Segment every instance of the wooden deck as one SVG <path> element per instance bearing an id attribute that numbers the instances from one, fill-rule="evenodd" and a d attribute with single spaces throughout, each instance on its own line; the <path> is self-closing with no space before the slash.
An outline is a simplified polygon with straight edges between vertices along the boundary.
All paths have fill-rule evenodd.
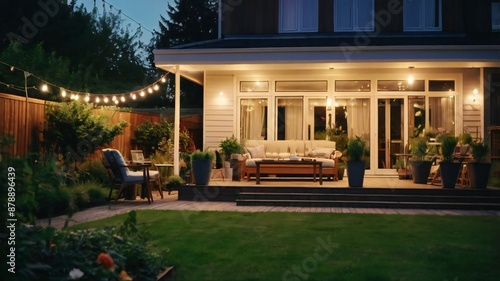
<path id="1" fill-rule="evenodd" d="M 416 209 L 361 208 L 321 207 L 259 206 L 237 206 L 235 202 L 207 202 L 201 199 L 198 201 L 181 201 L 177 200 L 177 191 L 174 191 L 169 195 L 164 191 L 164 199 L 160 199 L 158 192 L 153 192 L 154 203 L 148 204 L 147 200 L 120 201 L 112 203 L 108 205 L 91 208 L 83 211 L 78 212 L 69 220 L 69 225 L 73 225 L 86 222 L 126 213 L 132 210 L 173 210 L 187 212 L 182 214 L 188 215 L 192 212 L 207 211 L 255 212 L 312 212 L 331 213 L 354 214 L 374 214 L 397 215 L 439 215 L 468 216 L 500 216 L 500 211 L 448 210 Z M 396 178 L 376 177 L 365 177 L 364 187 L 367 188 L 385 187 L 390 188 L 441 188 L 438 186 L 430 185 L 414 184 L 409 180 L 400 180 Z M 265 180 L 258 187 L 274 186 L 302 186 L 300 187 L 310 186 L 319 187 L 319 183 L 296 181 L 291 182 L 279 180 L 273 181 Z M 211 179 L 211 186 L 256 186 L 254 181 L 247 182 L 247 181 L 234 182 L 220 179 Z M 63 227 L 67 217 L 65 216 L 61 216 L 52 218 L 51 225 L 57 228 Z M 337 182 L 325 181 L 323 187 L 347 187 L 347 179 Z M 48 220 L 44 219 L 37 222 L 41 225 L 48 225 Z"/>

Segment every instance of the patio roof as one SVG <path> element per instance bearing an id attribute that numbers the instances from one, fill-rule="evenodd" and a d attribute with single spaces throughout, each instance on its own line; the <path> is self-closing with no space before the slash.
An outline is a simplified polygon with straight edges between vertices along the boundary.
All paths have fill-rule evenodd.
<path id="1" fill-rule="evenodd" d="M 358 36 L 350 37 L 264 37 L 244 37 L 230 38 L 194 43 L 167 49 L 159 49 L 154 51 L 156 66 L 171 71 L 177 64 L 181 66 L 181 75 L 203 85 L 203 72 L 208 71 L 245 71 L 268 70 L 310 70 L 376 68 L 406 68 L 410 65 L 419 68 L 443 68 L 500 67 L 500 40 L 498 36 L 492 38 L 459 36 L 424 37 L 420 36 L 383 38 L 378 36 L 371 37 L 363 33 Z"/>

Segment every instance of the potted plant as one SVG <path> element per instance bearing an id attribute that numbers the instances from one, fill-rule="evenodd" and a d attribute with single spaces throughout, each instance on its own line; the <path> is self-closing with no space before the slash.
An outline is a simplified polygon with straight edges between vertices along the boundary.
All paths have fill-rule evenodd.
<path id="1" fill-rule="evenodd" d="M 174 190 L 179 189 L 177 188 L 185 183 L 185 182 L 180 176 L 174 175 L 172 175 L 168 177 L 166 181 L 165 186 L 167 190 L 169 195 L 170 195 L 171 191 Z"/>
<path id="2" fill-rule="evenodd" d="M 343 180 L 344 173 L 346 168 L 346 165 L 343 160 L 339 159 L 338 164 L 338 180 Z"/>
<path id="3" fill-rule="evenodd" d="M 192 171 L 194 179 L 196 185 L 208 185 L 210 179 L 213 161 L 215 156 L 212 152 L 208 151 L 196 151 L 191 154 L 191 159 Z"/>
<path id="4" fill-rule="evenodd" d="M 348 159 L 347 164 L 347 169 L 348 183 L 349 187 L 362 187 L 365 173 L 366 165 L 362 158 L 364 154 L 366 143 L 358 136 L 353 138 L 349 138 L 347 145 L 347 155 Z"/>
<path id="5" fill-rule="evenodd" d="M 442 160 L 440 163 L 440 170 L 442 183 L 444 188 L 454 188 L 458 178 L 461 166 L 461 163 L 457 162 L 453 162 L 453 156 L 455 152 L 455 149 L 458 143 L 458 138 L 454 136 L 447 134 L 443 134 L 438 137 L 438 142 L 442 143 L 441 144 L 441 152 Z"/>
<path id="6" fill-rule="evenodd" d="M 405 161 L 403 158 L 398 158 L 393 166 L 393 167 L 398 173 L 399 179 L 409 179 L 408 169 L 407 169 Z"/>
<path id="7" fill-rule="evenodd" d="M 410 142 L 410 149 L 412 156 L 410 162 L 412 166 L 412 172 L 413 182 L 416 183 L 426 184 L 430 173 L 432 162 L 426 159 L 427 153 L 427 138 L 423 137 L 414 137 Z"/>
<path id="8" fill-rule="evenodd" d="M 244 152 L 243 147 L 240 143 L 236 137 L 233 136 L 229 138 L 226 137 L 226 139 L 221 141 L 219 145 L 220 149 L 221 147 L 221 152 L 225 161 L 224 163 L 225 173 L 225 177 L 228 178 L 232 178 L 232 171 L 230 162 L 231 158 L 231 155 L 236 154 L 240 154 Z"/>
<path id="9" fill-rule="evenodd" d="M 489 152 L 489 148 L 488 145 L 481 141 L 476 141 L 471 143 L 472 151 L 472 156 L 475 161 L 468 163 L 468 168 L 470 180 L 470 184 L 472 188 L 478 188 L 482 189 L 486 188 L 488 181 L 491 167 L 491 163 L 484 162 L 485 159 Z"/>

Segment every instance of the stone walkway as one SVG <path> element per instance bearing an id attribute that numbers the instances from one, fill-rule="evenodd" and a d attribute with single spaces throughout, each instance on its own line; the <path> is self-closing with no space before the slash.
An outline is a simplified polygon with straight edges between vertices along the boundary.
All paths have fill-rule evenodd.
<path id="1" fill-rule="evenodd" d="M 67 222 L 69 226 L 77 224 L 105 218 L 121 214 L 127 213 L 132 210 L 166 210 L 189 211 L 221 211 L 244 212 L 311 212 L 334 213 L 373 214 L 412 215 L 443 215 L 466 216 L 500 216 L 500 211 L 476 211 L 454 210 L 405 209 L 350 208 L 310 207 L 290 207 L 268 206 L 236 206 L 236 202 L 207 202 L 177 201 L 177 191 L 173 191 L 171 195 L 164 194 L 164 199 L 160 199 L 157 193 L 153 194 L 154 198 L 154 203 L 148 204 L 147 200 L 122 201 L 114 202 L 108 205 L 91 208 L 78 212 Z M 57 228 L 62 228 L 68 219 L 67 215 L 51 218 L 50 225 Z M 38 221 L 39 225 L 45 226 L 50 223 L 46 218 Z"/>

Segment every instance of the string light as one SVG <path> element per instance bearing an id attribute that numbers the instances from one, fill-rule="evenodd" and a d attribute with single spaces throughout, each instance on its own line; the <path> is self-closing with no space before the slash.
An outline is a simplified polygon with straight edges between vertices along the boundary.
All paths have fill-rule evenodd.
<path id="1" fill-rule="evenodd" d="M 160 88 L 158 83 L 164 83 L 167 81 L 166 74 L 161 76 L 161 77 L 152 83 L 138 90 L 131 92 L 113 93 L 107 94 L 99 93 L 101 94 L 93 93 L 81 92 L 67 89 L 58 85 L 49 82 L 27 71 L 12 65 L 6 63 L 0 60 L 0 63 L 8 67 L 12 72 L 17 70 L 40 81 L 40 87 L 38 90 L 45 93 L 51 91 L 51 89 L 59 89 L 61 98 L 66 98 L 68 97 L 72 100 L 79 100 L 80 95 L 85 96 L 84 100 L 88 102 L 92 100 L 98 103 L 102 102 L 106 103 L 110 102 L 108 96 L 113 96 L 113 101 L 116 105 L 120 102 L 126 102 L 126 95 L 129 95 L 132 100 L 137 100 L 137 94 L 144 99 L 146 91 L 151 94 L 155 91 L 159 91 Z M 26 91 L 24 86 L 8 84 L 0 81 L 0 84 L 12 89 L 20 91 Z M 36 89 L 38 88 L 30 86 L 26 89 Z"/>

